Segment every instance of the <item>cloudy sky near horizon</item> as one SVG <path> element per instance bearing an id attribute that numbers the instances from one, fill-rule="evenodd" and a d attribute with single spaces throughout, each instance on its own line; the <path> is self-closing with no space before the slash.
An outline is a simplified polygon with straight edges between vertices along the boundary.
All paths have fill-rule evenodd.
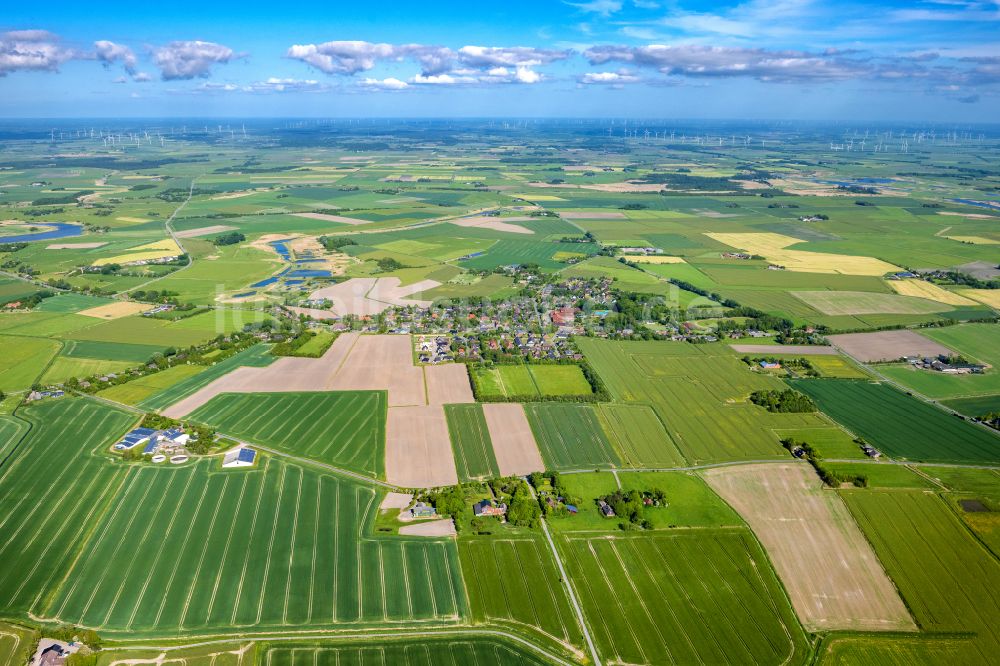
<path id="1" fill-rule="evenodd" d="M 998 122 L 1000 111 L 1000 0 L 927 0 L 895 1 L 753 0 L 718 2 L 695 0 L 615 0 L 400 3 L 377 0 L 362 2 L 173 2 L 163 6 L 118 2 L 84 3 L 56 1 L 7 7 L 0 16 L 0 115 L 10 117 L 143 116 L 610 116 Z"/>

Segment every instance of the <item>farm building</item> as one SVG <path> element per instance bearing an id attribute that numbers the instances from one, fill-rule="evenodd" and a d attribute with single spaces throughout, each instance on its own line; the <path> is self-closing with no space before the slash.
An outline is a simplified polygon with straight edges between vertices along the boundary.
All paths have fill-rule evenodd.
<path id="1" fill-rule="evenodd" d="M 141 444 L 148 442 L 156 433 L 155 429 L 145 428 L 136 428 L 128 433 L 119 443 L 115 445 L 115 449 L 122 450 L 129 450 Z"/>
<path id="2" fill-rule="evenodd" d="M 507 506 L 503 503 L 495 503 L 488 498 L 476 503 L 473 507 L 474 513 L 477 517 L 486 516 L 502 516 L 506 514 Z"/>
<path id="3" fill-rule="evenodd" d="M 256 456 L 256 451 L 252 449 L 243 447 L 232 450 L 226 453 L 223 460 L 223 468 L 250 466 L 254 464 Z"/>
<path id="4" fill-rule="evenodd" d="M 765 361 L 761 361 L 759 364 L 761 368 L 766 369 L 781 369 L 781 364 L 777 362 Z"/>
<path id="5" fill-rule="evenodd" d="M 435 517 L 437 514 L 435 508 L 423 502 L 417 502 L 414 507 L 410 509 L 411 516 L 415 518 L 424 518 Z"/>
<path id="6" fill-rule="evenodd" d="M 598 500 L 598 506 L 600 511 L 603 516 L 607 518 L 615 517 L 615 512 L 609 504 L 603 500 Z"/>

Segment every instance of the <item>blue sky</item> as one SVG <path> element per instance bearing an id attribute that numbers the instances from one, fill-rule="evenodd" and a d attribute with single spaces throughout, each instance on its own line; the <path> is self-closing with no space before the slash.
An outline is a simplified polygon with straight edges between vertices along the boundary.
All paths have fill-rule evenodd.
<path id="1" fill-rule="evenodd" d="M 221 2 L 196 3 L 47 2 L 6 7 L 0 17 L 0 115 L 7 117 L 163 116 L 551 116 L 723 118 L 996 122 L 1000 113 L 1000 0 L 935 0 L 903 2 L 836 2 L 816 0 L 749 0 L 742 2 L 698 2 L 691 0 L 617 0 L 470 2 Z"/>

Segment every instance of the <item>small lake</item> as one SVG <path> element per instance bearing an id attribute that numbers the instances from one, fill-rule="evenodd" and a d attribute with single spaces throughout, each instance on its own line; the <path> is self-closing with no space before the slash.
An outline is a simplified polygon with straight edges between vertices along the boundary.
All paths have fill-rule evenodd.
<path id="1" fill-rule="evenodd" d="M 50 240 L 78 236 L 82 235 L 83 231 L 83 227 L 77 224 L 61 223 L 47 223 L 41 223 L 37 226 L 54 227 L 52 230 L 37 233 L 14 235 L 16 236 L 0 236 L 0 243 L 13 243 L 30 242 L 44 240 Z"/>
<path id="2" fill-rule="evenodd" d="M 949 199 L 949 201 L 992 210 L 1000 211 L 1000 204 L 989 202 L 979 201 L 964 199 Z"/>

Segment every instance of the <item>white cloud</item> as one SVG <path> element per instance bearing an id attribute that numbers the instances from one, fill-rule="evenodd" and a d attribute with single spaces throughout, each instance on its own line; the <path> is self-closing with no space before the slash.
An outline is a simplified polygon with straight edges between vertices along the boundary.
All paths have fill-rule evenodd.
<path id="1" fill-rule="evenodd" d="M 287 50 L 286 57 L 301 60 L 327 74 L 354 74 L 372 69 L 379 60 L 396 57 L 396 47 L 390 44 L 359 41 L 331 41 L 320 44 L 293 45 Z"/>
<path id="2" fill-rule="evenodd" d="M 175 41 L 161 47 L 154 48 L 152 52 L 154 61 L 161 72 L 161 79 L 166 80 L 191 79 L 198 77 L 203 78 L 209 76 L 213 65 L 228 63 L 233 57 L 238 57 L 231 48 L 214 42 L 196 41 Z"/>
<path id="3" fill-rule="evenodd" d="M 579 3 L 567 2 L 565 3 L 576 8 L 581 11 L 589 13 L 595 13 L 600 15 L 606 17 L 621 10 L 622 6 L 622 2 L 618 0 L 591 0 Z"/>
<path id="4" fill-rule="evenodd" d="M 588 72 L 583 74 L 578 80 L 581 84 L 620 86 L 627 83 L 635 83 L 641 80 L 639 77 L 632 74 L 626 70 L 622 70 L 615 72 Z"/>
<path id="5" fill-rule="evenodd" d="M 15 71 L 57 71 L 60 65 L 71 59 L 85 57 L 75 50 L 63 47 L 59 42 L 59 37 L 45 30 L 19 30 L 0 33 L 0 77 Z"/>
<path id="6" fill-rule="evenodd" d="M 464 46 L 458 50 L 458 59 L 465 65 L 477 68 L 487 68 L 500 66 L 527 67 L 544 65 L 567 58 L 572 54 L 568 51 L 544 49 L 533 47 L 500 47 Z"/>
<path id="7" fill-rule="evenodd" d="M 136 75 L 137 59 L 135 54 L 132 49 L 127 46 L 118 44 L 114 42 L 106 40 L 100 40 L 93 43 L 98 61 L 99 59 L 106 67 L 120 61 L 126 72 L 131 75 Z"/>
<path id="8" fill-rule="evenodd" d="M 655 69 L 665 74 L 695 77 L 744 77 L 767 81 L 824 81 L 852 79 L 873 73 L 876 69 L 866 60 L 846 58 L 838 51 L 818 54 L 800 51 L 774 51 L 756 48 L 718 47 L 695 45 L 651 45 L 639 47 L 615 46 L 598 46 L 587 50 L 584 54 L 593 66 L 618 61 Z"/>
<path id="9" fill-rule="evenodd" d="M 366 78 L 358 82 L 358 86 L 374 90 L 386 90 L 390 91 L 401 90 L 408 88 L 409 84 L 403 81 L 393 77 L 389 77 L 384 79 L 370 78 Z"/>

